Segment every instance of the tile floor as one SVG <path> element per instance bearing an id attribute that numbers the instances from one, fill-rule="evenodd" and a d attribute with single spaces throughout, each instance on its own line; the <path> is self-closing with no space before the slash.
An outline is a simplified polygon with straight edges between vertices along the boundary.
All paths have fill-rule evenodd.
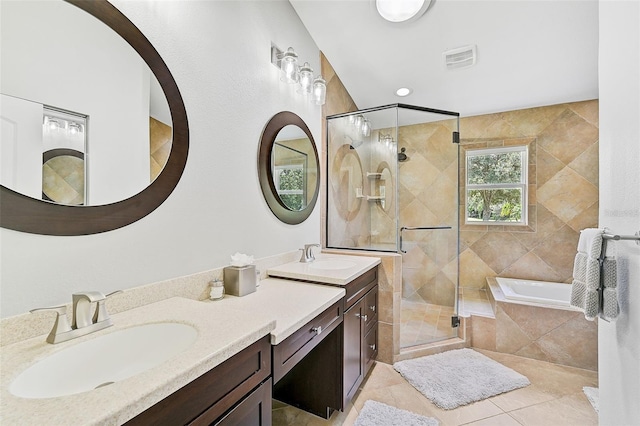
<path id="1" fill-rule="evenodd" d="M 449 306 L 443 306 L 417 302 L 401 299 L 400 347 L 403 348 L 430 343 L 435 341 L 457 336 L 457 329 L 451 327 L 451 318 L 454 312 L 453 307 Z"/>
<path id="2" fill-rule="evenodd" d="M 329 420 L 322 419 L 278 402 L 274 400 L 273 426 L 293 426 L 352 425 L 365 401 L 371 399 L 423 415 L 436 418 L 442 426 L 457 425 L 492 426 L 587 426 L 599 424 L 597 415 L 581 389 L 585 386 L 597 387 L 597 372 L 558 365 L 507 354 L 478 350 L 480 352 L 528 377 L 531 382 L 529 386 L 451 410 L 441 410 L 410 385 L 388 364 L 376 363 L 368 377 L 363 383 L 353 402 L 345 412 L 335 412 Z"/>

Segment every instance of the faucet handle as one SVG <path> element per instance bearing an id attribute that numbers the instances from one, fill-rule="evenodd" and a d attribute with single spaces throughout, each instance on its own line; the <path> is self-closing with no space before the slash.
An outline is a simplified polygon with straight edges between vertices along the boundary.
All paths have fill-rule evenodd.
<path id="1" fill-rule="evenodd" d="M 312 249 L 314 247 L 320 247 L 320 244 L 305 244 L 304 248 L 305 258 L 306 256 L 308 262 L 311 262 L 315 260 Z"/>
<path id="2" fill-rule="evenodd" d="M 108 312 L 107 312 L 105 303 L 107 298 L 113 295 L 124 292 L 122 290 L 118 290 L 105 295 L 103 299 L 98 300 L 96 309 L 94 313 L 93 320 L 93 324 L 100 322 L 105 321 L 110 319 Z"/>
<path id="3" fill-rule="evenodd" d="M 57 342 L 57 336 L 63 333 L 71 331 L 67 316 L 67 305 L 55 306 L 57 307 L 39 308 L 33 309 L 28 312 L 33 313 L 43 311 L 51 311 L 56 312 L 56 318 L 53 327 L 46 340 L 48 342 L 53 344 Z"/>

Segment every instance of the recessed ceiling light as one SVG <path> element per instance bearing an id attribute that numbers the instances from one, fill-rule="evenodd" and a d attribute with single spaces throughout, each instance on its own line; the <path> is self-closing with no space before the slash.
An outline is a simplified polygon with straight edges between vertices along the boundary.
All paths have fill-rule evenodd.
<path id="1" fill-rule="evenodd" d="M 431 4 L 432 0 L 375 0 L 376 8 L 381 17 L 388 21 L 396 23 L 411 21 L 417 19 L 424 14 Z"/>
<path id="2" fill-rule="evenodd" d="M 407 96 L 412 93 L 412 89 L 404 87 L 397 89 L 396 94 L 398 96 L 403 97 Z"/>

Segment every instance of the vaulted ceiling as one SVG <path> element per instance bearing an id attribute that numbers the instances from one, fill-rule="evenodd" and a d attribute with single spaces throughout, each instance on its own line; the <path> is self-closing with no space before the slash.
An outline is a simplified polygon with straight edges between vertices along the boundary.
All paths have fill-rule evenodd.
<path id="1" fill-rule="evenodd" d="M 459 112 L 467 116 L 598 98 L 598 0 L 434 0 L 426 14 L 414 22 L 395 24 L 385 21 L 377 14 L 373 0 L 289 0 L 320 49 L 324 53 L 360 109 L 398 102 Z M 469 68 L 447 70 L 443 58 L 443 51 L 473 44 L 477 47 L 477 63 Z M 398 87 L 410 87 L 413 91 L 409 96 L 401 98 L 394 93 Z"/>

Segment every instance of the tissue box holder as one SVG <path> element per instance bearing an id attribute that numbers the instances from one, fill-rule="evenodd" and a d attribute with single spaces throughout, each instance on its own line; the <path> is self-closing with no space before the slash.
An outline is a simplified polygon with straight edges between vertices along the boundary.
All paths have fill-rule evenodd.
<path id="1" fill-rule="evenodd" d="M 243 296 L 252 293 L 256 291 L 256 282 L 257 278 L 255 265 L 248 265 L 243 267 L 229 266 L 224 268 L 223 271 L 225 293 L 230 295 L 239 296 Z"/>

